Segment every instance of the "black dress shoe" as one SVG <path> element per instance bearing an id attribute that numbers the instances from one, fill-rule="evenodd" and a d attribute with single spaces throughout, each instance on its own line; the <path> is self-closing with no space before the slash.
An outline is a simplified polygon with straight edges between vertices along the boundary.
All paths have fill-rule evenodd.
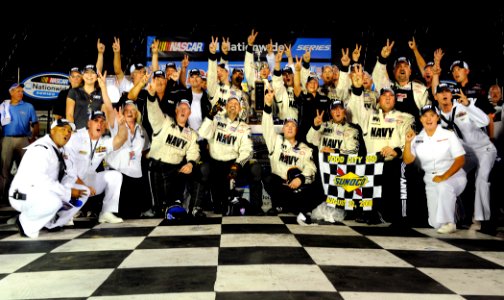
<path id="1" fill-rule="evenodd" d="M 24 237 L 28 237 L 25 233 L 23 228 L 20 222 L 19 217 L 20 216 L 18 216 L 15 223 L 18 229 L 21 236 Z"/>
<path id="2" fill-rule="evenodd" d="M 54 227 L 52 228 L 46 228 L 46 231 L 49 232 L 59 232 L 64 230 L 64 227 Z"/>

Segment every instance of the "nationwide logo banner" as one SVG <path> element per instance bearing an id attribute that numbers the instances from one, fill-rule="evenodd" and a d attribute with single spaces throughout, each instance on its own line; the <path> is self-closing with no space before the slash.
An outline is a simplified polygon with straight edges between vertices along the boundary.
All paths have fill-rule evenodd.
<path id="1" fill-rule="evenodd" d="M 366 156 L 350 155 L 346 155 L 334 153 L 319 153 L 320 171 L 325 194 L 327 195 L 326 202 L 328 206 L 341 208 L 347 210 L 352 210 L 357 207 L 362 207 L 363 211 L 368 211 L 372 210 L 374 199 L 381 198 L 382 190 L 383 159 L 382 155 L 370 154 Z"/>
<path id="2" fill-rule="evenodd" d="M 51 72 L 46 72 L 33 75 L 29 77 L 21 82 L 25 85 L 24 90 L 24 94 L 34 99 L 41 100 L 55 100 L 61 90 L 69 89 L 69 80 L 67 74 Z"/>
<path id="3" fill-rule="evenodd" d="M 178 61 L 182 59 L 184 54 L 189 55 L 190 59 L 201 60 L 207 59 L 209 41 L 198 38 L 193 38 L 175 37 L 177 38 L 147 36 L 147 57 L 149 60 L 152 56 L 150 47 L 155 39 L 159 39 L 158 52 L 159 59 L 169 58 Z M 300 57 L 304 54 L 306 50 L 311 49 L 311 58 L 315 60 L 331 60 L 331 38 L 307 38 L 301 37 L 290 40 L 273 41 L 273 50 L 275 54 L 280 49 L 284 49 L 284 45 L 291 45 L 291 49 L 293 57 L 297 56 Z M 229 60 L 243 60 L 247 45 L 246 37 L 239 40 L 234 40 L 230 37 L 230 45 Z M 254 59 L 257 60 L 258 55 L 263 61 L 267 53 L 267 43 L 258 43 L 253 46 Z M 220 42 L 222 42 L 222 37 L 219 37 L 218 52 L 220 51 Z"/>

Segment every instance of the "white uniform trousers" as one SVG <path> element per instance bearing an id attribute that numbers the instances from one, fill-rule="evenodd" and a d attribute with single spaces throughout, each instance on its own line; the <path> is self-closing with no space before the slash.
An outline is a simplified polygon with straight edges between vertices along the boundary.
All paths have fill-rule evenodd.
<path id="1" fill-rule="evenodd" d="M 106 170 L 108 171 L 99 172 L 94 174 L 93 178 L 88 177 L 82 181 L 84 181 L 86 185 L 94 187 L 96 191 L 96 196 L 104 192 L 105 192 L 104 196 L 102 209 L 101 213 L 110 212 L 118 212 L 119 204 L 120 192 L 123 178 L 121 173 L 115 170 Z"/>
<path id="2" fill-rule="evenodd" d="M 439 228 L 446 223 L 455 223 L 455 211 L 456 199 L 463 191 L 467 183 L 466 172 L 461 168 L 459 171 L 446 180 L 439 183 L 432 182 L 432 178 L 438 174 L 426 173 L 424 179 L 426 186 L 426 193 L 429 218 L 428 216 L 428 221 L 431 226 L 435 228 Z"/>
<path id="3" fill-rule="evenodd" d="M 489 175 L 493 167 L 497 155 L 497 151 L 494 145 L 492 143 L 491 145 L 477 149 L 466 151 L 466 162 L 464 169 L 468 172 L 476 167 L 475 193 L 474 208 L 474 220 L 481 221 L 489 220 L 491 212 L 490 209 L 490 190 Z"/>
<path id="4" fill-rule="evenodd" d="M 45 227 L 50 229 L 55 227 L 59 227 L 63 226 L 68 223 L 79 210 L 84 206 L 88 199 L 90 192 L 87 186 L 82 185 L 78 184 L 73 184 L 73 188 L 81 190 L 86 190 L 86 195 L 78 199 L 82 201 L 82 205 L 78 207 L 72 207 L 68 209 L 62 208 L 57 212 L 57 216 L 48 222 Z"/>
<path id="5" fill-rule="evenodd" d="M 58 195 L 51 191 L 50 191 L 43 187 L 36 187 L 25 191 L 19 191 L 26 193 L 26 200 L 17 200 L 9 197 L 11 206 L 15 209 L 20 212 L 19 220 L 24 231 L 27 236 L 33 238 L 37 238 L 39 234 L 40 229 L 52 223 L 60 210 L 63 206 L 63 202 L 67 202 L 71 199 L 63 199 Z M 75 213 L 73 213 L 58 227 L 66 224 Z M 87 195 L 80 200 L 84 203 L 87 199 Z M 72 208 L 78 211 L 79 208 Z M 51 226 L 51 228 L 56 226 Z"/>

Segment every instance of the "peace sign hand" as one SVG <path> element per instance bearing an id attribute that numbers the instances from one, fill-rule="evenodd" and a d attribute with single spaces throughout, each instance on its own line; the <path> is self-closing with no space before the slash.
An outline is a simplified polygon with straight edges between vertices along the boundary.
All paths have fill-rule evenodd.
<path id="1" fill-rule="evenodd" d="M 314 126 L 317 127 L 321 125 L 322 125 L 323 121 L 323 116 L 325 111 L 322 111 L 320 114 L 318 108 L 316 112 L 316 117 L 314 119 Z"/>
<path id="2" fill-rule="evenodd" d="M 250 35 L 248 36 L 247 41 L 247 42 L 249 46 L 253 46 L 256 38 L 258 34 L 259 33 L 254 31 L 256 30 L 252 29 L 252 31 Z"/>
<path id="3" fill-rule="evenodd" d="M 213 35 L 211 38 L 212 40 L 210 44 L 209 45 L 209 50 L 211 54 L 215 54 L 217 49 L 218 37 L 215 37 L 214 39 Z"/>
<path id="4" fill-rule="evenodd" d="M 459 97 L 458 102 L 463 105 L 466 106 L 470 105 L 469 104 L 469 101 L 467 97 L 463 92 L 461 88 L 459 91 L 459 93 L 453 95 L 455 95 Z"/>
<path id="5" fill-rule="evenodd" d="M 390 55 L 395 42 L 393 40 L 390 44 L 390 42 L 388 38 L 387 41 L 386 45 L 382 48 L 381 55 L 383 58 L 387 58 Z"/>
<path id="6" fill-rule="evenodd" d="M 349 48 L 342 48 L 341 50 L 342 54 L 341 61 L 342 65 L 346 67 L 350 65 Z"/>
<path id="7" fill-rule="evenodd" d="M 362 47 L 362 45 L 356 44 L 356 46 L 352 53 L 352 59 L 354 62 L 358 62 L 359 60 Z"/>

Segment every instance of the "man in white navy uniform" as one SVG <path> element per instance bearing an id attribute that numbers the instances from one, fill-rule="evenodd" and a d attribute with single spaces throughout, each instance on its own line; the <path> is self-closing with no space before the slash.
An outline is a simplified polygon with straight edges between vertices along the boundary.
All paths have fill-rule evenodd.
<path id="1" fill-rule="evenodd" d="M 490 220 L 490 192 L 489 175 L 495 161 L 497 154 L 497 150 L 486 133 L 481 129 L 489 125 L 489 118 L 482 110 L 477 107 L 474 99 L 470 100 L 460 89 L 460 94 L 454 94 L 459 97 L 458 101 L 453 101 L 453 94 L 448 85 L 442 83 L 438 85 L 438 76 L 436 73 L 433 78 L 433 85 L 437 87 L 435 97 L 439 104 L 440 111 L 441 125 L 445 128 L 454 131 L 464 147 L 466 153 L 466 164 L 464 168 L 467 173 L 476 167 L 476 176 L 475 191 L 473 223 L 469 229 L 476 230 L 481 230 L 481 221 L 486 221 Z"/>
<path id="2" fill-rule="evenodd" d="M 11 206 L 21 213 L 16 222 L 20 230 L 21 235 L 36 239 L 44 226 L 50 228 L 55 226 L 54 220 L 57 215 L 61 219 L 66 210 L 73 207 L 71 199 L 86 200 L 90 191 L 85 186 L 74 186 L 76 175 L 72 170 L 67 171 L 63 156 L 65 155 L 63 146 L 68 142 L 75 128 L 74 124 L 63 118 L 52 122 L 50 133 L 28 146 L 9 191 L 9 198 Z M 65 224 L 74 214 L 68 211 L 69 217 L 59 222 Z"/>
<path id="3" fill-rule="evenodd" d="M 106 128 L 106 120 L 105 113 L 101 111 L 96 111 L 92 112 L 87 127 L 77 130 L 68 143 L 65 148 L 68 152 L 67 165 L 72 164 L 76 171 L 77 175 L 77 183 L 85 185 L 90 189 L 90 197 L 105 192 L 102 209 L 99 218 L 99 223 L 120 223 L 124 221 L 120 218 L 116 217 L 113 213 L 118 211 L 121 183 L 122 185 L 122 176 L 120 172 L 113 170 L 108 170 L 101 172 L 95 172 L 100 165 L 107 154 L 121 148 L 128 136 L 127 129 L 124 125 L 125 119 L 120 108 L 118 115 L 113 111 L 109 115 L 113 124 L 108 123 L 112 127 L 118 126 L 117 135 L 111 137 L 107 136 L 103 136 Z"/>

